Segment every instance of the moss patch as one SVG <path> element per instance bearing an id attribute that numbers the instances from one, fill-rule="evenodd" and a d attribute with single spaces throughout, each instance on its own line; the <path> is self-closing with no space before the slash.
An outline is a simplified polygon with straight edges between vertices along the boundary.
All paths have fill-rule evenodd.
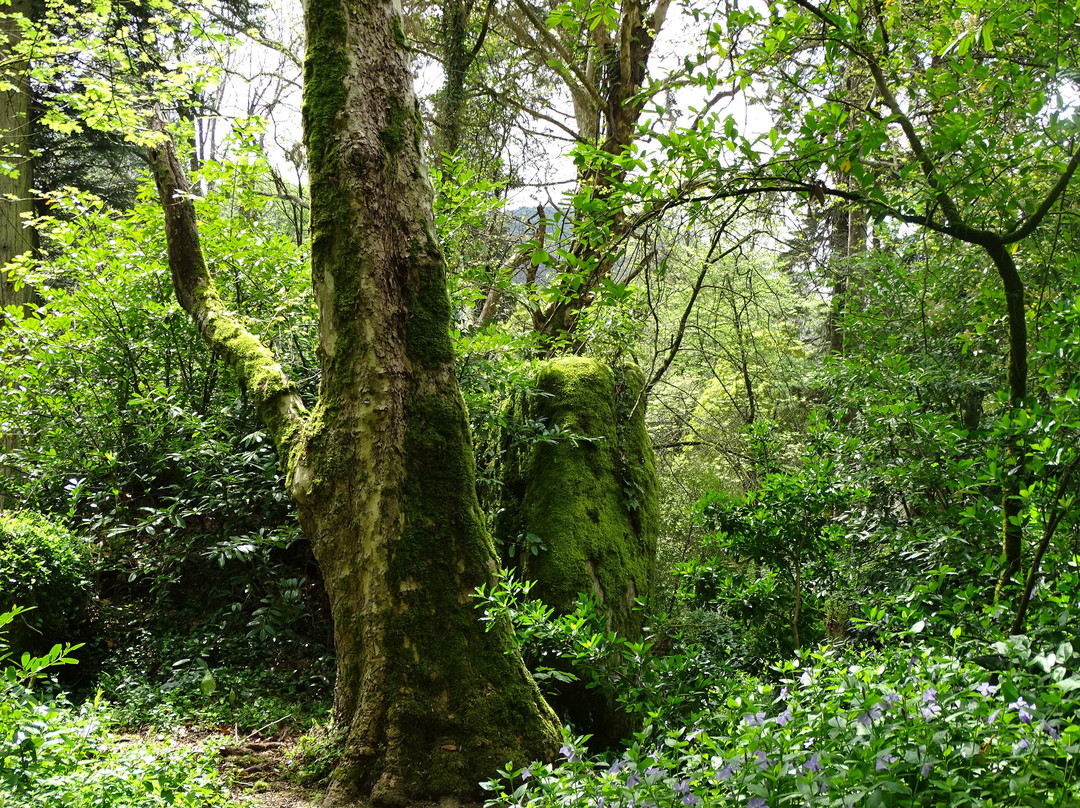
<path id="1" fill-rule="evenodd" d="M 406 142 L 407 126 L 411 115 L 404 105 L 395 99 L 387 112 L 387 126 L 379 135 L 380 141 L 387 154 L 392 156 L 401 152 Z"/>

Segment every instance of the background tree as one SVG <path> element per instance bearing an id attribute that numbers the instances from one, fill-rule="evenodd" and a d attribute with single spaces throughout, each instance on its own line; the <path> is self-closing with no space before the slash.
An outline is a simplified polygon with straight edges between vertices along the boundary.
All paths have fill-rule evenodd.
<path id="1" fill-rule="evenodd" d="M 0 40 L 4 55 L 0 64 L 0 308 L 31 303 L 34 299 L 32 287 L 20 284 L 21 290 L 15 291 L 16 284 L 3 268 L 13 259 L 33 250 L 35 245 L 34 232 L 28 225 L 27 218 L 33 214 L 33 178 L 30 79 L 29 61 L 20 55 L 19 43 L 23 39 L 24 28 L 32 19 L 32 0 L 13 0 L 0 9 Z"/>
<path id="2" fill-rule="evenodd" d="M 761 85 L 789 103 L 782 107 L 769 105 L 777 123 L 767 137 L 769 155 L 750 147 L 749 182 L 781 189 L 803 189 L 812 204 L 830 195 L 850 201 L 875 216 L 922 227 L 961 243 L 978 247 L 999 276 L 1008 325 L 1007 380 L 1011 407 L 1020 408 L 1028 391 L 1028 338 L 1025 281 L 1014 253 L 1052 214 L 1080 163 L 1076 123 L 1062 98 L 1075 89 L 1071 78 L 1080 57 L 1075 46 L 1077 21 L 1050 5 L 874 6 L 797 1 L 790 10 L 740 11 L 717 36 L 722 48 L 739 58 L 747 81 L 764 78 Z M 1024 521 L 1018 495 L 1025 475 L 1022 452 L 1016 450 L 1003 481 L 1002 517 L 1006 580 L 1020 571 Z M 850 69 L 866 70 L 874 91 L 863 95 L 840 92 L 831 77 Z M 845 175 L 845 182 L 833 187 L 823 179 L 827 170 Z"/>

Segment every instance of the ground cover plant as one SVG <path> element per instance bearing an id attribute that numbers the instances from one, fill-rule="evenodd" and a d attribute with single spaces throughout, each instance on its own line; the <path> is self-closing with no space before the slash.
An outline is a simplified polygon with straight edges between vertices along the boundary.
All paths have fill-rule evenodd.
<path id="1" fill-rule="evenodd" d="M 76 706 L 48 680 L 55 668 L 75 664 L 79 646 L 57 645 L 43 656 L 22 655 L 13 659 L 4 637 L 11 623 L 26 613 L 18 607 L 0 615 L 0 806 L 64 806 L 69 808 L 159 806 L 177 806 L 181 808 L 211 808 L 233 804 L 226 786 L 219 777 L 211 757 L 168 740 L 157 742 L 121 738 L 114 734 L 117 725 L 107 706 L 95 699 Z"/>

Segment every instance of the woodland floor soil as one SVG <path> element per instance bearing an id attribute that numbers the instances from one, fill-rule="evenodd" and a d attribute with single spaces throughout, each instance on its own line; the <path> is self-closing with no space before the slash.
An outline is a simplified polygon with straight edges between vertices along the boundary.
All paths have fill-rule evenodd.
<path id="1" fill-rule="evenodd" d="M 290 779 L 289 768 L 296 755 L 299 736 L 281 732 L 266 738 L 240 738 L 225 731 L 185 727 L 180 727 L 165 733 L 158 730 L 131 731 L 118 737 L 118 743 L 165 741 L 203 751 L 216 759 L 218 769 L 232 792 L 234 803 L 245 808 L 317 808 L 322 794 L 322 790 L 303 787 Z"/>

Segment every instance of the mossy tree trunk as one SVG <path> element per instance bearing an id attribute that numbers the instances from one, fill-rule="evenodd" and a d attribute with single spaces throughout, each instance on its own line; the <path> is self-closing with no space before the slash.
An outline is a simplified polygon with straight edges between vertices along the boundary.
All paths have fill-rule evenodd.
<path id="1" fill-rule="evenodd" d="M 412 89 L 397 3 L 327 0 L 308 4 L 303 128 L 310 157 L 313 284 L 319 311 L 322 382 L 319 401 L 309 413 L 269 352 L 225 310 L 206 272 L 175 153 L 164 147 L 153 154 L 160 195 L 167 212 L 170 262 L 179 299 L 240 377 L 274 440 L 305 532 L 312 542 L 331 599 L 338 664 L 334 719 L 345 734 L 345 747 L 324 804 L 349 806 L 367 798 L 384 805 L 476 796 L 477 784 L 508 762 L 550 758 L 558 742 L 555 720 L 513 648 L 505 627 L 485 633 L 470 596 L 478 585 L 491 582 L 496 566 L 475 495 L 473 463 L 466 417 L 454 375 L 444 261 L 433 236 L 432 193 L 420 156 L 420 115 Z"/>
<path id="2" fill-rule="evenodd" d="M 33 212 L 32 188 L 31 131 L 29 65 L 24 61 L 13 61 L 3 58 L 0 62 L 0 83 L 8 87 L 0 90 L 0 162 L 8 164 L 12 171 L 0 171 L 0 306 L 35 304 L 36 296 L 30 287 L 24 286 L 17 290 L 2 268 L 12 260 L 35 248 L 34 230 L 25 227 L 25 217 Z M 0 9 L 0 53 L 11 54 L 23 34 L 18 22 L 19 18 L 29 19 L 32 11 L 31 0 L 12 0 L 9 6 Z"/>
<path id="3" fill-rule="evenodd" d="M 501 446 L 503 459 L 495 529 L 504 549 L 514 546 L 517 551 L 503 560 L 519 569 L 523 578 L 536 582 L 532 594 L 561 614 L 572 611 L 580 594 L 592 594 L 611 628 L 631 640 L 640 636 L 643 616 L 635 601 L 648 599 L 654 576 L 658 520 L 658 488 L 651 445 L 645 427 L 644 378 L 636 365 L 611 369 L 594 359 L 568 356 L 543 363 L 537 375 L 535 393 L 522 393 L 508 404 L 511 427 L 504 433 Z M 590 732 L 603 744 L 612 744 L 626 729 L 614 704 L 576 687 L 563 688 L 553 702 L 582 732 Z M 530 424 L 543 423 L 546 433 L 542 440 L 528 433 Z M 527 538 L 531 533 L 545 548 L 534 554 Z"/>

